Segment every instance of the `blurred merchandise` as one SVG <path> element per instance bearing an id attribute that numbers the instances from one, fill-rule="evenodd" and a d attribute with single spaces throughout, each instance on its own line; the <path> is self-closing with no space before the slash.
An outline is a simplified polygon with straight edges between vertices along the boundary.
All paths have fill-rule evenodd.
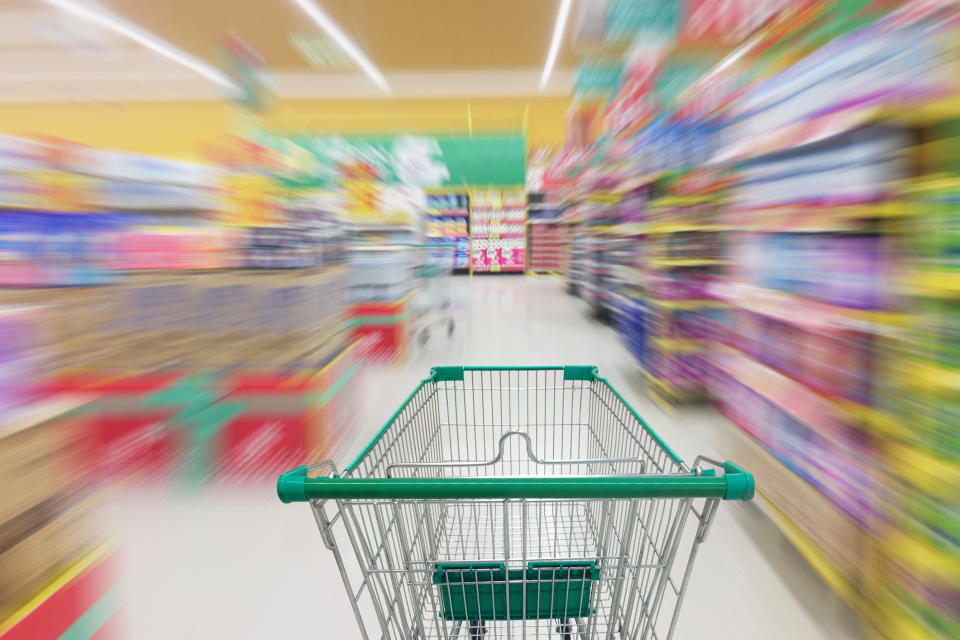
<path id="1" fill-rule="evenodd" d="M 104 484 L 120 480 L 152 485 L 219 483 L 246 484 L 267 480 L 292 460 L 318 460 L 328 458 L 349 439 L 349 434 L 360 414 L 356 405 L 361 364 L 358 343 L 350 343 L 308 369 L 294 370 L 265 366 L 231 370 L 220 373 L 156 373 L 119 377 L 94 374 L 63 376 L 50 382 L 50 391 L 86 394 L 92 401 L 89 421 L 84 428 L 86 436 L 76 451 L 91 479 Z"/>
<path id="2" fill-rule="evenodd" d="M 564 207 L 547 201 L 548 194 L 530 191 L 528 195 L 528 216 L 527 225 L 529 260 L 528 272 L 534 273 L 560 275 L 566 271 L 566 229 L 561 220 Z"/>
<path id="3" fill-rule="evenodd" d="M 673 403 L 709 397 L 736 427 L 724 427 L 720 445 L 723 454 L 756 470 L 764 511 L 879 638 L 948 638 L 960 634 L 956 585 L 960 548 L 955 537 L 957 496 L 948 487 L 957 467 L 956 346 L 960 314 L 957 262 L 957 121 L 958 7 L 952 3 L 819 3 L 736 11 L 725 3 L 698 3 L 690 16 L 626 1 L 608 3 L 604 40 L 612 57 L 629 41 L 619 79 L 607 84 L 595 58 L 584 59 L 569 116 L 567 146 L 543 171 L 544 182 L 560 186 L 569 238 L 566 274 L 569 287 L 601 317 L 609 316 L 641 368 L 651 397 Z M 612 93 L 599 122 L 590 106 Z"/>
<path id="4" fill-rule="evenodd" d="M 3 337 L 0 347 L 0 413 L 8 414 L 35 399 L 36 393 L 33 385 L 37 380 L 48 373 L 53 364 L 52 355 L 46 343 L 43 328 L 50 310 L 39 307 L 0 306 L 0 333 Z"/>
<path id="5" fill-rule="evenodd" d="M 81 629 L 91 637 L 104 640 L 119 640 L 125 637 L 125 606 L 127 597 L 122 579 L 124 569 L 121 563 L 121 552 L 109 542 L 76 559 L 47 584 L 34 598 L 0 622 L 0 637 L 4 640 L 35 640 L 39 638 L 58 638 L 68 634 L 74 629 Z"/>
<path id="6" fill-rule="evenodd" d="M 565 271 L 565 228 L 557 219 L 536 219 L 529 222 L 530 271 L 537 273 L 542 273 L 559 275 Z"/>
<path id="7" fill-rule="evenodd" d="M 527 214 L 525 193 L 519 191 L 499 190 L 490 190 L 473 192 L 471 199 L 470 229 L 472 258 L 471 263 L 471 273 L 489 273 L 512 272 L 522 273 L 526 267 L 526 226 Z"/>
<path id="8" fill-rule="evenodd" d="M 332 215 L 321 213 L 301 213 L 295 216 L 288 215 L 296 226 L 249 227 L 244 230 L 242 245 L 242 256 L 238 266 L 250 269 L 267 268 L 278 268 L 287 269 L 320 267 L 341 262 L 344 249 L 343 227 Z"/>
<path id="9" fill-rule="evenodd" d="M 427 360 L 445 365 L 535 364 L 592 354 L 663 411 L 650 419 L 699 439 L 756 474 L 760 519 L 741 509 L 714 525 L 752 534 L 729 542 L 730 585 L 763 580 L 764 600 L 712 594 L 700 631 L 735 620 L 742 635 L 921 640 L 960 639 L 960 0 L 552 0 L 539 3 L 330 3 L 296 0 L 294 12 L 211 9 L 197 23 L 173 6 L 164 21 L 140 4 L 51 0 L 37 9 L 0 11 L 10 42 L 0 50 L 4 132 L 0 137 L 0 466 L 6 482 L 0 501 L 0 638 L 121 637 L 118 610 L 124 601 L 115 550 L 98 535 L 93 503 L 135 494 L 164 526 L 185 517 L 193 535 L 220 529 L 220 510 L 166 509 L 183 495 L 215 508 L 301 462 L 347 461 L 393 394 Z M 270 609 L 256 624 L 225 624 L 250 594 L 223 592 L 224 610 L 186 607 L 184 627 L 157 635 L 294 635 Z M 137 561 L 158 572 L 168 557 L 197 559 L 162 546 L 182 537 L 158 526 Z M 386 636 L 430 635 L 428 618 L 402 620 L 385 609 Z M 153 575 L 136 580 L 137 600 L 171 618 Z M 460 635 L 498 637 L 497 620 L 462 620 Z M 783 535 L 822 580 L 803 574 L 792 553 L 767 557 Z M 245 512 L 243 545 L 256 541 L 271 518 Z M 551 637 L 590 635 L 576 619 L 549 622 Z M 578 425 L 571 412 L 596 410 L 597 396 L 560 409 L 559 426 Z M 628 613 L 655 617 L 657 604 L 640 594 Z M 212 28 L 230 54 L 214 58 L 203 42 Z M 304 24 L 329 11 L 344 34 Z M 670 579 L 650 591 L 671 600 L 684 590 Z M 223 546 L 231 568 L 251 552 Z M 109 521 L 137 529 L 135 509 Z M 542 442 L 532 444 L 542 460 L 561 457 Z M 460 450 L 478 465 L 497 453 Z M 353 592 L 382 590 L 382 573 Z M 307 51 L 339 62 L 318 70 Z M 771 612 L 746 620 L 737 605 Z M 508 380 L 511 390 L 554 388 Z M 825 583 L 850 607 L 818 592 Z M 508 427 L 514 415 L 478 427 Z M 294 559 L 265 554 L 276 568 Z M 549 427 L 540 413 L 527 426 Z M 556 389 L 581 388 L 573 378 Z"/>
<path id="10" fill-rule="evenodd" d="M 0 616 L 17 618 L 15 612 L 55 582 L 60 574 L 99 543 L 93 513 L 96 497 L 89 492 L 83 481 L 84 464 L 81 454 L 90 419 L 80 413 L 87 401 L 58 394 L 5 413 L 0 434 L 0 461 L 5 489 L 0 505 Z"/>
<path id="11" fill-rule="evenodd" d="M 406 355 L 409 330 L 408 320 L 409 312 L 409 295 L 399 300 L 391 302 L 364 302 L 353 304 L 350 308 L 348 322 L 351 339 L 359 342 L 358 348 L 362 357 L 367 360 L 378 363 L 393 363 L 401 361 Z"/>
<path id="12" fill-rule="evenodd" d="M 405 356 L 409 326 L 410 299 L 415 295 L 415 251 L 412 245 L 357 244 L 352 250 L 349 260 L 351 278 L 350 301 L 347 323 L 350 339 L 360 342 L 358 347 L 361 357 L 376 362 L 397 362 Z"/>
<path id="13" fill-rule="evenodd" d="M 407 295 L 413 287 L 414 253 L 412 247 L 400 245 L 392 246 L 358 245 L 351 251 L 348 263 L 351 280 L 348 298 L 353 303 L 374 302 L 390 302 L 399 300 Z"/>
<path id="14" fill-rule="evenodd" d="M 0 324 L 11 340 L 3 343 L 0 403 L 11 415 L 42 406 L 41 394 L 82 393 L 91 403 L 76 454 L 94 481 L 149 483 L 227 481 L 237 483 L 271 477 L 284 461 L 330 455 L 353 421 L 342 414 L 352 414 L 358 363 L 347 335 L 346 215 L 331 213 L 331 199 L 316 190 L 282 189 L 267 148 L 235 139 L 220 168 L 132 154 L 102 151 L 58 141 L 33 142 L 5 137 L 0 145 L 0 173 L 32 199 L 10 197 L 0 223 L 0 277 L 2 281 Z M 246 376 L 275 380 L 259 390 L 233 381 Z M 43 200 L 51 182 L 59 187 L 56 201 Z M 61 180 L 63 175 L 82 177 L 82 182 Z"/>
<path id="15" fill-rule="evenodd" d="M 207 454 L 207 475 L 222 483 L 243 484 L 271 477 L 294 461 L 308 460 L 312 462 L 335 457 L 350 437 L 362 413 L 358 404 L 359 374 L 362 363 L 359 357 L 358 343 L 352 342 L 316 373 L 306 378 L 295 374 L 244 372 L 228 375 L 218 382 L 225 392 L 220 401 L 206 408 L 192 419 L 195 438 L 184 453 L 189 456 Z M 228 412 L 230 416 L 215 433 L 209 427 L 212 421 Z"/>
<path id="16" fill-rule="evenodd" d="M 462 273 L 470 267 L 470 208 L 469 195 L 465 193 L 427 193 L 426 226 L 425 237 L 427 242 L 450 248 L 452 268 Z"/>

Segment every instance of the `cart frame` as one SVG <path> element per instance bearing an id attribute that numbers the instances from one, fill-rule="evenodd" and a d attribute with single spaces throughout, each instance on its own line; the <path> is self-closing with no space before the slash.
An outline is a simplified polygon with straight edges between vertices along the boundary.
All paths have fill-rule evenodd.
<path id="1" fill-rule="evenodd" d="M 739 466 L 698 457 L 690 469 L 591 365 L 559 367 L 435 367 L 341 475 L 330 461 L 291 470 L 278 478 L 278 496 L 285 502 L 309 502 L 325 545 L 334 555 L 363 639 L 465 638 L 654 639 L 672 638 L 696 555 L 710 528 L 721 500 L 752 500 L 754 477 Z M 335 529 L 343 527 L 352 554 L 343 554 Z"/>

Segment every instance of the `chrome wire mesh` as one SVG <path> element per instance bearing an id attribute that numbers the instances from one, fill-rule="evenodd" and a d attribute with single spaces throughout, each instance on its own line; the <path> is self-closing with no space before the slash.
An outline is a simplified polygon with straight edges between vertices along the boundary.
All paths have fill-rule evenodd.
<path id="1" fill-rule="evenodd" d="M 365 500 L 312 503 L 328 547 L 335 551 L 364 638 L 457 638 L 664 639 L 672 636 L 692 562 L 716 510 L 717 499 Z M 410 477 L 455 479 L 473 476 L 523 477 L 548 475 L 583 476 L 585 482 L 597 475 L 689 474 L 604 381 L 564 380 L 563 369 L 466 371 L 462 381 L 427 382 L 420 387 L 358 461 L 343 474 L 347 477 Z M 437 563 L 498 563 L 522 576 L 532 563 L 596 563 L 585 616 L 577 618 L 510 619 L 510 608 L 480 620 L 449 620 L 444 617 L 443 599 L 456 597 L 449 584 L 436 583 Z M 506 574 L 483 568 L 470 581 L 475 593 L 510 588 Z M 334 524 L 342 522 L 360 577 L 350 580 L 333 535 Z"/>

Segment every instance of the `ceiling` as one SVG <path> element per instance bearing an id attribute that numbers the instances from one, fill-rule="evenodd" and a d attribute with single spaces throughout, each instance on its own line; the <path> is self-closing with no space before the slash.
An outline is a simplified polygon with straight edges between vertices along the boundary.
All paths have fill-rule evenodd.
<path id="1" fill-rule="evenodd" d="M 385 72 L 404 70 L 501 69 L 543 68 L 559 4 L 557 0 L 316 0 L 348 35 L 364 48 L 375 65 Z M 172 43 L 198 56 L 214 61 L 217 43 L 229 30 L 239 33 L 264 54 L 272 66 L 278 70 L 311 68 L 291 44 L 291 34 L 305 31 L 323 34 L 291 0 L 111 0 L 110 6 L 114 11 L 162 36 Z M 573 51 L 566 47 L 558 57 L 557 68 L 573 67 L 576 59 Z"/>
<path id="2" fill-rule="evenodd" d="M 452 95 L 475 90 L 480 95 L 537 93 L 539 76 L 547 54 L 560 0 L 315 0 L 368 55 L 398 95 Z M 0 0 L 0 100 L 26 100 L 33 96 L 105 92 L 112 96 L 190 97 L 199 92 L 215 95 L 217 89 L 182 67 L 108 31 L 69 16 L 40 0 Z M 238 34 L 264 55 L 277 82 L 277 91 L 320 98 L 325 91 L 339 97 L 372 95 L 379 91 L 352 63 L 317 67 L 293 44 L 296 34 L 322 44 L 330 42 L 292 0 L 100 0 L 101 5 L 183 50 L 216 66 L 219 62 L 219 46 L 227 34 Z M 548 93 L 567 93 L 572 69 L 577 59 L 568 28 Z"/>

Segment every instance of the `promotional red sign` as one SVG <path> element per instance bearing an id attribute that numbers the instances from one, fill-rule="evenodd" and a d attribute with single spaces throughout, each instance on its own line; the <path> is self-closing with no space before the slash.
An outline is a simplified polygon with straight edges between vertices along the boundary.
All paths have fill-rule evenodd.
<path id="1" fill-rule="evenodd" d="M 88 462 L 95 476 L 106 479 L 115 479 L 129 476 L 138 479 L 168 479 L 177 471 L 183 449 L 178 431 L 170 426 L 169 421 L 175 410 L 127 413 L 109 413 L 98 416 L 93 422 L 93 432 L 88 441 Z"/>
<path id="2" fill-rule="evenodd" d="M 278 474 L 304 463 L 307 458 L 305 447 L 305 426 L 303 412 L 290 413 L 246 413 L 234 419 L 220 431 L 214 448 L 218 480 L 227 481 L 274 477 Z"/>

